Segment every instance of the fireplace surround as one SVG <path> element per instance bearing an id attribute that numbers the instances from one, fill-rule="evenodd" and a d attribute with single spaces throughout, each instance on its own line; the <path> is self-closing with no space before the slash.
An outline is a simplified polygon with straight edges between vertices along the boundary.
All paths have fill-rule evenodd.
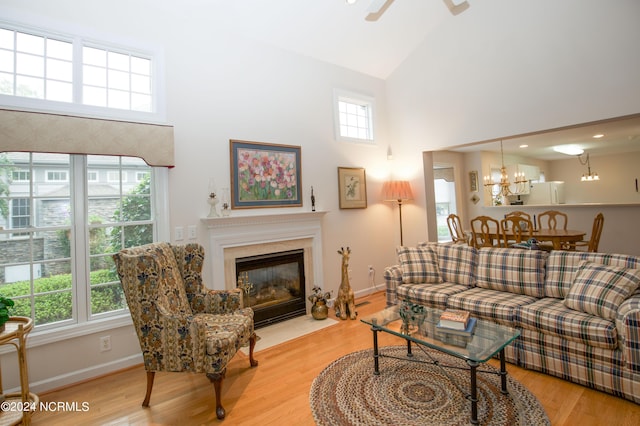
<path id="1" fill-rule="evenodd" d="M 311 294 L 314 285 L 323 287 L 323 280 L 322 218 L 326 212 L 296 212 L 246 216 L 234 216 L 200 219 L 208 228 L 209 245 L 207 261 L 210 262 L 213 289 L 236 289 L 236 259 L 294 250 L 302 250 L 304 260 L 305 294 Z M 311 303 L 305 299 L 306 313 L 310 315 Z"/>

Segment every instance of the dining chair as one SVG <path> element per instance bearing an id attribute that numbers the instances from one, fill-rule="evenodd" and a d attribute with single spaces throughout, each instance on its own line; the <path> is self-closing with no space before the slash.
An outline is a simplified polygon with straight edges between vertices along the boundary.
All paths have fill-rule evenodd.
<path id="1" fill-rule="evenodd" d="M 502 234 L 505 247 L 509 247 L 513 244 L 517 244 L 528 240 L 533 237 L 533 225 L 531 221 L 524 216 L 510 215 L 500 221 L 500 229 Z"/>
<path id="2" fill-rule="evenodd" d="M 540 213 L 537 218 L 537 224 L 539 229 L 561 229 L 566 230 L 568 222 L 568 217 L 565 213 L 558 211 L 551 210 Z"/>
<path id="3" fill-rule="evenodd" d="M 464 233 L 460 219 L 456 214 L 450 214 L 447 218 L 447 225 L 453 242 L 456 243 L 463 242 L 467 242 L 467 239 Z"/>
<path id="4" fill-rule="evenodd" d="M 525 218 L 530 221 L 531 221 L 531 217 L 528 213 L 521 211 L 513 211 L 506 214 L 505 213 L 505 218 L 512 217 L 510 216 L 521 217 Z"/>
<path id="5" fill-rule="evenodd" d="M 502 239 L 499 222 L 494 218 L 487 216 L 478 216 L 470 221 L 472 234 L 471 245 L 477 248 L 486 247 L 502 247 Z"/>
<path id="6" fill-rule="evenodd" d="M 537 218 L 537 223 L 538 229 L 561 229 L 566 230 L 568 222 L 568 215 L 562 212 L 554 210 L 548 210 L 539 214 Z M 549 242 L 539 242 L 539 248 L 550 252 L 553 248 L 553 244 Z M 561 248 L 566 250 L 572 248 L 566 243 L 561 246 Z"/>
<path id="7" fill-rule="evenodd" d="M 594 252 L 598 251 L 599 242 L 603 228 L 604 222 L 604 217 L 602 213 L 598 213 L 594 219 L 591 235 L 589 241 L 583 241 L 577 242 L 571 247 L 579 251 Z"/>

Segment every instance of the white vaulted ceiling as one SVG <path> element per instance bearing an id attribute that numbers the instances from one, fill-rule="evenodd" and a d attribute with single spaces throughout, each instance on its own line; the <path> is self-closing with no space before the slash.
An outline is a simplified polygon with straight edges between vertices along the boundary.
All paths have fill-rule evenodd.
<path id="1" fill-rule="evenodd" d="M 442 0 L 399 0 L 394 2 L 375 23 L 364 20 L 373 0 L 360 0 L 351 6 L 344 0 L 246 0 L 218 1 L 213 9 L 208 2 L 187 0 L 180 5 L 194 4 L 189 9 L 195 16 L 198 5 L 220 17 L 224 16 L 224 21 L 245 36 L 288 50 L 373 76 L 385 79 L 426 39 L 430 31 L 449 20 L 461 18 L 452 15 Z"/>

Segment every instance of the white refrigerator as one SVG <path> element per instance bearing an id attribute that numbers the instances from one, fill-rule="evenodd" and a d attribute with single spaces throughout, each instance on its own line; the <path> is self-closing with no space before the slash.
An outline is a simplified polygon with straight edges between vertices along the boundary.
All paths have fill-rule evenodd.
<path id="1" fill-rule="evenodd" d="M 558 181 L 552 181 L 550 182 L 546 182 L 532 183 L 527 203 L 532 205 L 539 204 L 545 205 L 552 204 L 564 204 L 564 182 Z"/>

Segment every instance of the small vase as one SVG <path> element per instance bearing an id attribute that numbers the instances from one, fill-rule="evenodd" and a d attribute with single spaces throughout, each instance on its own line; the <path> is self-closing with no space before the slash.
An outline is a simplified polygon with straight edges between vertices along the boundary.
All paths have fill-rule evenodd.
<path id="1" fill-rule="evenodd" d="M 311 313 L 314 319 L 319 320 L 323 320 L 327 318 L 329 310 L 326 304 L 326 301 L 322 300 L 324 301 L 318 301 L 313 305 L 311 309 Z"/>

